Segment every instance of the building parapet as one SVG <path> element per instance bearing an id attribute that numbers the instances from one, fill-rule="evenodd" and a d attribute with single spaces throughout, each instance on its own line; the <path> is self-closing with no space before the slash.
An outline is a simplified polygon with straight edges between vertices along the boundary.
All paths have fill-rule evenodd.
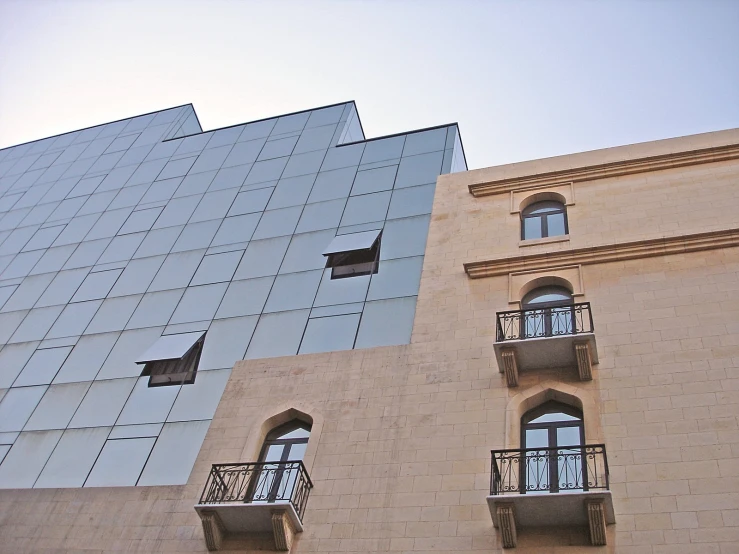
<path id="1" fill-rule="evenodd" d="M 505 193 L 521 189 L 595 180 L 702 164 L 731 160 L 739 158 L 739 144 L 731 144 L 723 146 L 693 150 L 627 160 L 531 175 L 475 183 L 468 185 L 469 191 L 474 197 L 479 197 Z"/>

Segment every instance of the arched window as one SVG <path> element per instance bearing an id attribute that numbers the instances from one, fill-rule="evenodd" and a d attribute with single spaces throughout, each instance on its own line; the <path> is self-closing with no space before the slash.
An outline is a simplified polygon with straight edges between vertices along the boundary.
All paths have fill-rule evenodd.
<path id="1" fill-rule="evenodd" d="M 578 446 L 584 443 L 584 429 L 582 412 L 578 409 L 556 401 L 549 401 L 528 411 L 522 418 L 522 440 L 525 448 L 551 447 L 556 448 L 566 446 Z"/>
<path id="2" fill-rule="evenodd" d="M 292 420 L 272 430 L 267 436 L 264 443 L 260 457 L 260 462 L 283 461 L 302 461 L 304 455 L 306 450 L 310 433 L 311 425 L 300 420 Z"/>
<path id="3" fill-rule="evenodd" d="M 522 307 L 524 311 L 525 333 L 526 338 L 557 336 L 574 333 L 575 328 L 575 314 L 572 308 L 573 300 L 571 292 L 564 287 L 556 286 L 543 286 L 535 289 L 526 294 L 522 300 Z"/>
<path id="4" fill-rule="evenodd" d="M 560 236 L 568 234 L 568 226 L 565 205 L 556 201 L 547 200 L 533 203 L 525 208 L 521 213 L 522 220 L 521 231 L 521 238 L 524 240 Z"/>
<path id="5" fill-rule="evenodd" d="M 588 482 L 587 476 L 583 474 L 583 459 L 585 439 L 582 411 L 555 401 L 549 401 L 525 413 L 521 421 L 521 442 L 524 453 L 526 471 L 521 471 L 522 486 L 520 490 L 530 492 L 558 492 L 562 490 L 583 490 L 583 485 L 587 486 Z"/>
<path id="6" fill-rule="evenodd" d="M 252 481 L 251 493 L 249 497 L 252 502 L 271 502 L 283 500 L 290 500 L 293 496 L 296 480 L 300 474 L 301 464 L 306 451 L 310 435 L 311 425 L 303 421 L 295 419 L 277 427 L 267 434 L 260 456 L 256 474 L 258 478 Z"/>

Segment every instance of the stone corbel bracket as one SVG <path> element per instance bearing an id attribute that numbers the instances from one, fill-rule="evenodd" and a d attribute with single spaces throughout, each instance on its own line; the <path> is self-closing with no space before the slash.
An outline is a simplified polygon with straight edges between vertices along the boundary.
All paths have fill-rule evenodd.
<path id="1" fill-rule="evenodd" d="M 287 514 L 285 511 L 274 511 L 271 516 L 276 551 L 289 551 L 292 545 L 295 533 L 295 531 Z"/>
<path id="2" fill-rule="evenodd" d="M 203 511 L 199 513 L 203 529 L 207 549 L 210 551 L 216 551 L 220 549 L 224 533 L 224 528 L 217 513 L 210 511 Z"/>

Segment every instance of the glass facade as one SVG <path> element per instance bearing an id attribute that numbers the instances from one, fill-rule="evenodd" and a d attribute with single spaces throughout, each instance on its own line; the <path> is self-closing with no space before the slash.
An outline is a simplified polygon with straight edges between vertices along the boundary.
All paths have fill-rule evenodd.
<path id="1" fill-rule="evenodd" d="M 0 488 L 158 485 L 185 483 L 234 364 L 237 360 L 409 343 L 437 175 L 466 169 L 457 126 L 451 125 L 366 141 L 354 103 L 350 102 L 203 133 L 191 104 L 0 150 Z M 163 336 L 206 332 L 195 383 L 151 388 L 136 360 Z M 334 280 L 322 253 L 337 235 L 382 230 L 378 273 Z"/>

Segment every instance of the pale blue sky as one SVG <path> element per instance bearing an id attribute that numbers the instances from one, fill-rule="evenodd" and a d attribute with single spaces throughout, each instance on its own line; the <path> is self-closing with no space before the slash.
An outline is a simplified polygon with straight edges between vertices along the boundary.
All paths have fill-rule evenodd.
<path id="1" fill-rule="evenodd" d="M 456 121 L 460 124 L 469 166 L 473 168 L 739 126 L 739 0 L 682 0 L 398 1 L 246 1 L 0 0 L 0 147 L 176 105 L 193 102 L 205 130 L 346 100 L 356 100 L 367 136 L 371 137 Z"/>

